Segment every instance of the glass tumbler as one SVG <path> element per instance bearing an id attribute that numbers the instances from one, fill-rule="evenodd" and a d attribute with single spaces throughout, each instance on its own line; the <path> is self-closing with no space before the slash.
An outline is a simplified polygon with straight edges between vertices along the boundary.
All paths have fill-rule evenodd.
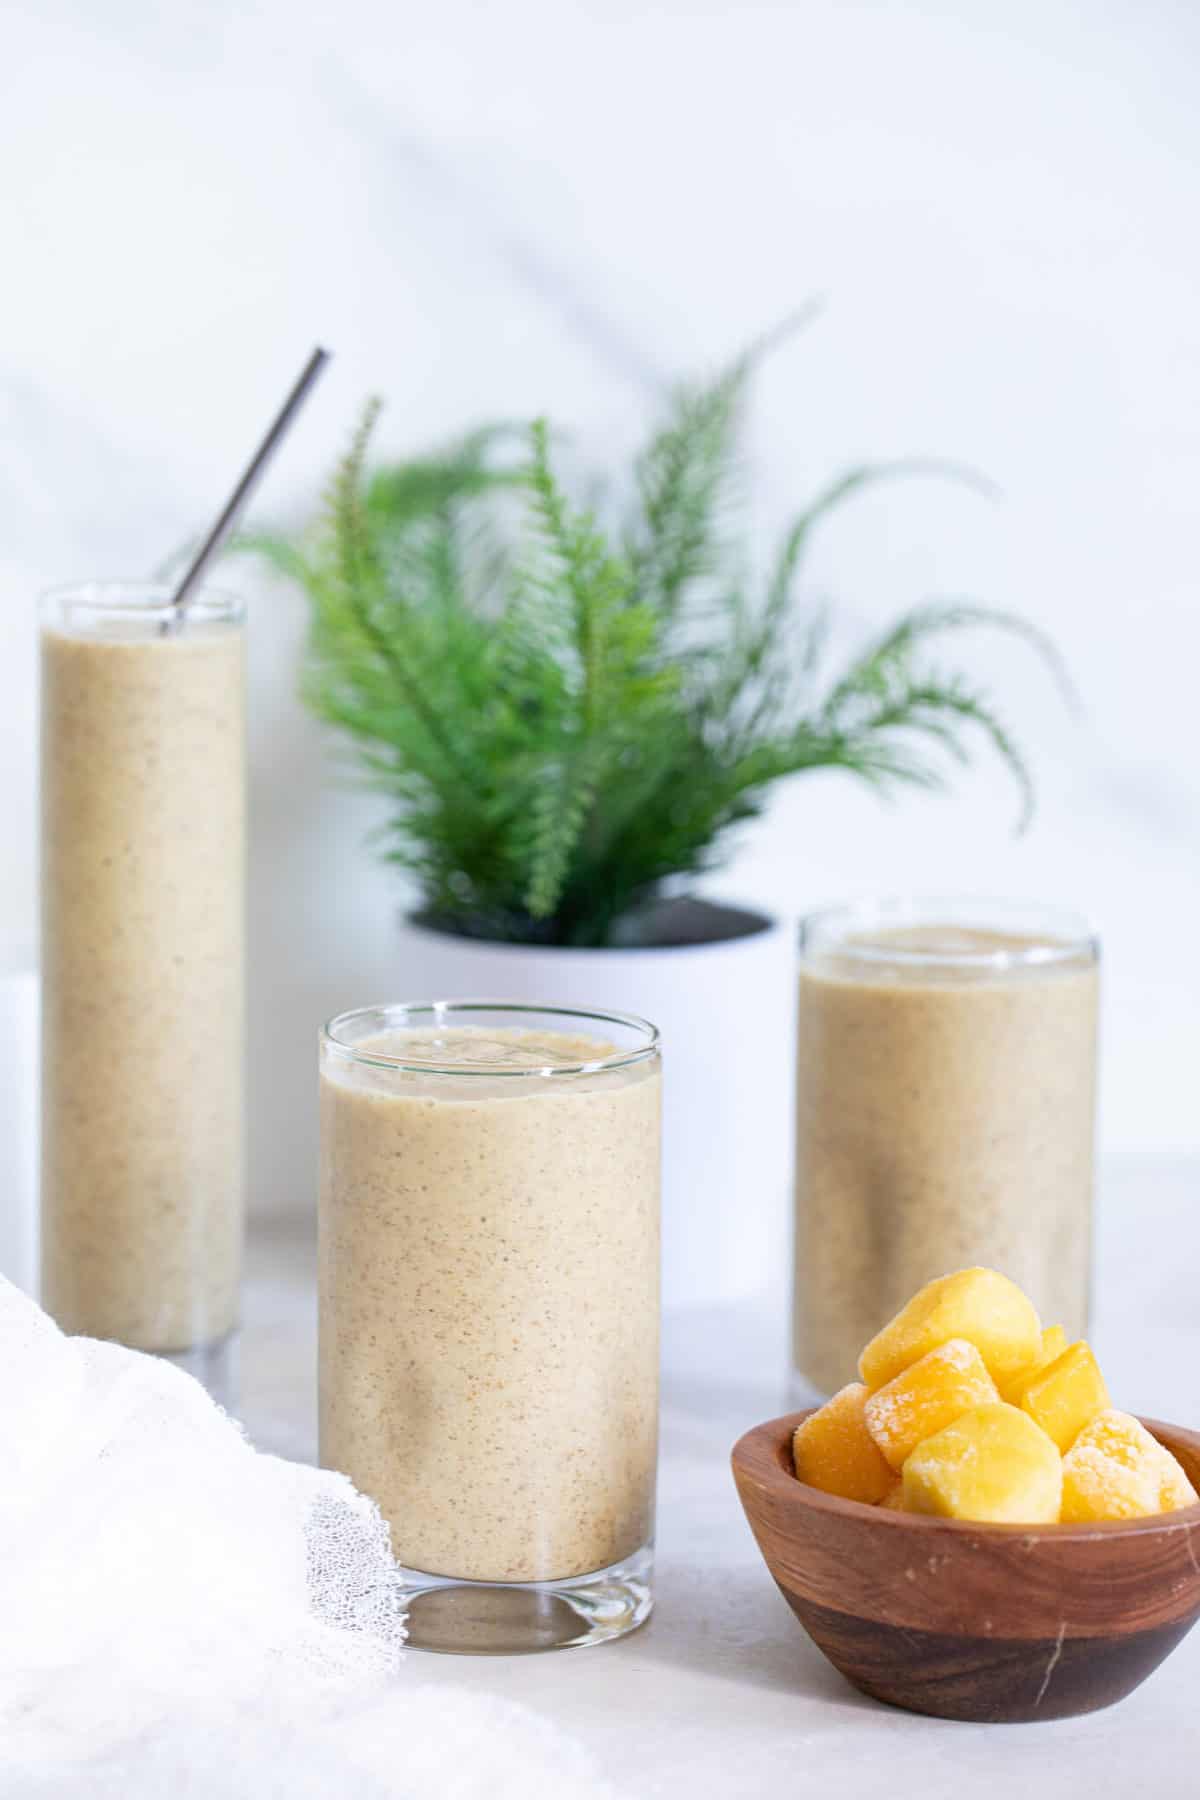
<path id="1" fill-rule="evenodd" d="M 338 1016 L 322 1031 L 319 1247 L 321 1463 L 345 1473 L 380 1505 L 406 1578 L 410 1644 L 423 1649 L 478 1653 L 528 1651 L 592 1643 L 631 1631 L 650 1613 L 657 1446 L 659 1324 L 660 1052 L 655 1028 L 632 1017 L 488 1001 L 381 1006 Z"/>
<path id="2" fill-rule="evenodd" d="M 950 1270 L 979 1264 L 996 1267 L 1028 1291 L 1046 1324 L 1062 1323 L 1073 1338 L 1085 1331 L 1090 1287 L 1098 996 L 1098 943 L 1080 919 L 1007 901 L 900 900 L 867 903 L 817 914 L 802 925 L 799 982 L 793 1368 L 796 1392 L 828 1394 L 855 1377 L 858 1351 L 924 1283 Z"/>
<path id="3" fill-rule="evenodd" d="M 176 1357 L 227 1398 L 230 1347 L 237 1320 L 243 1221 L 245 786 L 243 613 L 238 601 L 203 591 L 177 619 L 162 588 L 101 582 L 50 593 L 41 604 L 42 1001 L 42 1299 L 61 1328 Z"/>

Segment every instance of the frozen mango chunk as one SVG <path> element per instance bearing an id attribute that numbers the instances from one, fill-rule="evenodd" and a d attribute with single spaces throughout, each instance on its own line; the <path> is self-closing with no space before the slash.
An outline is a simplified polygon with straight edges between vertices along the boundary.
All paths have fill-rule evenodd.
<path id="1" fill-rule="evenodd" d="M 1063 1482 L 1063 1464 L 1057 1448 L 1028 1414 L 1003 1402 L 975 1407 L 918 1446 L 903 1465 L 903 1497 L 905 1510 L 953 1518 L 1002 1523 L 1052 1523 L 1059 1519 Z"/>
<path id="2" fill-rule="evenodd" d="M 1022 1408 L 1053 1440 L 1061 1452 L 1067 1452 L 1081 1431 L 1098 1415 L 1112 1406 L 1105 1382 L 1093 1353 L 1086 1342 L 1081 1340 L 1071 1346 L 1024 1385 L 1019 1402 Z"/>
<path id="3" fill-rule="evenodd" d="M 1086 1426 L 1063 1457 L 1062 1521 L 1066 1524 L 1142 1517 L 1195 1504 L 1199 1497 L 1177 1459 L 1132 1415 L 1108 1408 Z"/>
<path id="4" fill-rule="evenodd" d="M 892 1468 L 899 1471 L 916 1446 L 973 1407 L 999 1401 L 999 1396 L 978 1348 L 963 1338 L 953 1338 L 924 1355 L 867 1399 L 864 1411 L 867 1429 Z"/>
<path id="5" fill-rule="evenodd" d="M 847 1385 L 797 1427 L 793 1436 L 793 1462 L 798 1479 L 822 1491 L 869 1504 L 879 1503 L 892 1484 L 894 1474 L 867 1429 L 863 1412 L 868 1390 L 860 1383 Z"/>
<path id="6" fill-rule="evenodd" d="M 872 1391 L 886 1384 L 924 1355 L 953 1338 L 964 1338 L 977 1347 L 994 1380 L 1001 1383 L 1035 1360 L 1041 1345 L 1041 1325 L 1032 1303 L 1013 1282 L 995 1270 L 977 1267 L 950 1274 L 926 1284 L 863 1350 L 858 1368 L 863 1380 Z"/>
<path id="7" fill-rule="evenodd" d="M 1002 1399 L 1012 1404 L 1020 1404 L 1021 1395 L 1026 1383 L 1060 1355 L 1069 1345 L 1063 1325 L 1053 1325 L 1043 1330 L 1040 1349 L 1034 1361 L 1000 1384 L 1000 1394 Z"/>
<path id="8" fill-rule="evenodd" d="M 892 1485 L 879 1503 L 880 1507 L 885 1510 L 904 1511 L 903 1488 L 903 1480 L 897 1477 Z"/>

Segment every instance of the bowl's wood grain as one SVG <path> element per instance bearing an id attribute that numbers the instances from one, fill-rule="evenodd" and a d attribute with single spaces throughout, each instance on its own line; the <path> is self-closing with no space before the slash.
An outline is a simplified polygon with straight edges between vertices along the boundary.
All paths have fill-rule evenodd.
<path id="1" fill-rule="evenodd" d="M 1148 1519 L 1093 1526 L 992 1526 L 887 1512 L 821 1493 L 796 1480 L 791 1466 L 791 1435 L 803 1412 L 755 1427 L 733 1449 L 733 1469 L 742 1504 L 772 1576 L 811 1637 L 840 1671 L 864 1692 L 896 1705 L 949 1718 L 998 1721 L 1062 1717 L 1107 1706 L 1131 1692 L 1179 1642 L 1200 1614 L 1200 1506 Z M 1148 1428 L 1175 1453 L 1200 1489 L 1200 1436 L 1147 1419 Z"/>

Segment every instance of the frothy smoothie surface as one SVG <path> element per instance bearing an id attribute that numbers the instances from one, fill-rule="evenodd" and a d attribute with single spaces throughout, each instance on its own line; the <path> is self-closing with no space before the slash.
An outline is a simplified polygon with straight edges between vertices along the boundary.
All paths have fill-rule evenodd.
<path id="1" fill-rule="evenodd" d="M 1090 947 L 1049 936 L 948 923 L 893 926 L 851 932 L 823 953 L 814 956 L 810 965 L 815 976 L 899 985 L 958 986 L 1025 978 L 1037 979 L 1052 969 L 1091 967 Z"/>
<path id="2" fill-rule="evenodd" d="M 520 1073 L 577 1069 L 585 1066 L 619 1060 L 619 1053 L 613 1044 L 595 1037 L 512 1028 L 498 1030 L 456 1025 L 438 1032 L 418 1029 L 396 1029 L 364 1039 L 355 1046 L 359 1058 L 377 1056 L 384 1065 L 400 1064 L 415 1072 L 454 1071 L 460 1069 L 471 1075 Z"/>
<path id="3" fill-rule="evenodd" d="M 575 1034 L 463 1028 L 390 1032 L 356 1044 L 354 1061 L 326 1052 L 322 1080 L 320 1427 L 322 1463 L 342 1470 L 381 1504 L 400 1561 L 424 1573 L 494 1581 L 552 1580 L 600 1570 L 630 1554 L 651 1537 L 657 1448 L 660 1077 L 657 1057 L 614 1067 L 612 1044 Z M 575 1074 L 578 1064 L 608 1064 Z"/>
<path id="4" fill-rule="evenodd" d="M 244 707 L 242 633 L 238 625 L 193 625 L 163 636 L 154 620 L 122 619 L 75 632 L 46 629 L 42 636 L 43 1301 L 62 1328 L 155 1351 L 181 1351 L 218 1342 L 236 1322 L 243 1207 Z"/>

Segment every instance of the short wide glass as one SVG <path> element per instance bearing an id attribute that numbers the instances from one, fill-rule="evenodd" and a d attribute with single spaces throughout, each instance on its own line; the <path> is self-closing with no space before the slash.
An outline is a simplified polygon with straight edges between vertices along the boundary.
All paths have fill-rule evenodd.
<path id="1" fill-rule="evenodd" d="M 831 1392 L 855 1378 L 858 1351 L 923 1284 L 950 1270 L 980 1264 L 1001 1269 L 1029 1293 L 1046 1324 L 1062 1323 L 1073 1338 L 1086 1328 L 1091 1263 L 1099 946 L 1077 918 L 1015 903 L 956 900 L 902 900 L 865 903 L 815 915 L 802 926 L 798 1018 L 794 1359 L 796 1399 Z"/>
<path id="2" fill-rule="evenodd" d="M 345 1014 L 327 1024 L 321 1038 L 320 1323 L 320 1457 L 379 1503 L 406 1576 L 409 1642 L 417 1648 L 463 1653 L 509 1653 L 589 1644 L 620 1636 L 644 1622 L 652 1605 L 653 1528 L 657 1455 L 659 1315 L 660 1055 L 655 1028 L 627 1015 L 540 1010 L 512 1003 L 454 1002 L 384 1006 Z"/>

